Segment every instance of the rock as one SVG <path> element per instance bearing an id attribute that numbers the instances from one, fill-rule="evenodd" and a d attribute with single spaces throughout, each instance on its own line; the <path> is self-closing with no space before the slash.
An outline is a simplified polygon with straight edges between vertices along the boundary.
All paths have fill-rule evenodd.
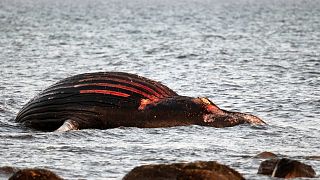
<path id="1" fill-rule="evenodd" d="M 6 179 L 19 170 L 18 168 L 14 167 L 6 166 L 2 166 L 4 167 L 0 167 L 0 179 L 5 177 Z"/>
<path id="2" fill-rule="evenodd" d="M 214 179 L 221 180 L 228 180 L 228 179 L 225 175 L 219 174 L 219 173 L 208 170 L 197 170 L 191 169 L 193 170 L 185 170 L 177 176 L 177 180 L 216 180 Z"/>
<path id="3" fill-rule="evenodd" d="M 61 180 L 63 179 L 54 173 L 48 170 L 44 169 L 32 168 L 34 169 L 23 169 L 18 171 L 12 175 L 9 179 L 10 180 Z"/>
<path id="4" fill-rule="evenodd" d="M 306 159 L 309 160 L 318 160 L 319 161 L 320 160 L 320 156 L 307 156 Z"/>
<path id="5" fill-rule="evenodd" d="M 265 152 L 260 153 L 253 158 L 269 159 L 273 158 L 277 158 L 277 155 L 271 152 L 269 152 L 265 151 Z"/>
<path id="6" fill-rule="evenodd" d="M 0 168 L 0 173 L 5 174 L 12 174 L 18 171 L 19 169 L 15 167 L 5 166 L 1 167 Z"/>
<path id="7" fill-rule="evenodd" d="M 262 162 L 259 167 L 258 174 L 262 174 L 280 178 L 286 178 L 307 177 L 313 178 L 316 174 L 314 170 L 311 166 L 307 165 L 296 160 L 286 159 L 288 158 L 283 158 L 281 159 L 270 159 Z"/>
<path id="8" fill-rule="evenodd" d="M 206 161 L 208 162 L 201 161 L 197 161 L 199 162 L 185 163 L 162 164 L 156 165 L 145 165 L 136 167 L 127 174 L 122 180 L 138 180 L 142 179 L 147 180 L 177 180 L 175 179 L 182 180 L 213 180 L 217 179 L 222 180 L 241 180 L 245 179 L 236 171 L 225 165 L 220 164 L 214 161 Z"/>
<path id="9" fill-rule="evenodd" d="M 258 170 L 258 174 L 268 175 L 271 176 L 274 170 L 276 165 L 279 160 L 280 159 L 268 159 L 270 160 L 266 160 L 262 162 L 261 163 Z"/>

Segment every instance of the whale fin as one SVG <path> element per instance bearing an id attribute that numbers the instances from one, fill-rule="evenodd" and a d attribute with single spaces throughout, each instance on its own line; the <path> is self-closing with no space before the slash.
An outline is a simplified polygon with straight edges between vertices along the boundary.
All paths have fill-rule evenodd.
<path id="1" fill-rule="evenodd" d="M 79 125 L 76 121 L 69 119 L 65 121 L 62 126 L 61 126 L 56 130 L 54 131 L 57 132 L 64 132 L 72 130 L 78 130 L 79 126 Z"/>

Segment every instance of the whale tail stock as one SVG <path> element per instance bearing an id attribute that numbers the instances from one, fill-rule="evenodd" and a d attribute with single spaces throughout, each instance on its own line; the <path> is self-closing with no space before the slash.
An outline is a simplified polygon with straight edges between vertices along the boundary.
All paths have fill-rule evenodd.
<path id="1" fill-rule="evenodd" d="M 224 127 L 229 127 L 241 124 L 263 125 L 267 124 L 261 119 L 256 116 L 250 114 L 238 112 L 235 112 L 224 110 L 220 108 L 207 98 L 196 98 L 194 101 L 201 104 L 205 107 L 205 111 L 206 111 L 203 116 L 203 121 L 201 125 L 217 127 L 217 128 Z"/>
<path id="2" fill-rule="evenodd" d="M 253 124 L 256 125 L 264 125 L 266 124 L 263 120 L 256 116 L 249 114 L 237 112 L 229 112 L 232 114 L 239 117 L 240 118 L 247 123 Z"/>
<path id="3" fill-rule="evenodd" d="M 207 98 L 201 97 L 196 98 L 184 96 L 177 96 L 168 98 L 156 101 L 157 102 L 147 102 L 147 104 L 143 104 L 139 110 L 143 110 L 154 113 L 155 117 L 164 117 L 169 114 L 171 114 L 170 119 L 174 119 L 174 121 L 163 122 L 161 126 L 174 126 L 174 122 L 179 121 L 179 125 L 186 125 L 195 124 L 205 126 L 217 127 L 218 128 L 235 126 L 236 125 L 243 124 L 262 125 L 266 124 L 265 122 L 256 116 L 249 114 L 238 112 L 233 112 L 221 109 L 211 101 Z M 152 127 L 157 127 L 157 125 L 154 118 Z M 160 120 L 157 121 L 160 122 Z"/>

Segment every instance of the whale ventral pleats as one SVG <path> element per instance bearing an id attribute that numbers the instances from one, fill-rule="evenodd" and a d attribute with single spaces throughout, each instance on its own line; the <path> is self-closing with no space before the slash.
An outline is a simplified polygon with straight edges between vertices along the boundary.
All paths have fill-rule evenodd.
<path id="1" fill-rule="evenodd" d="M 113 92 L 121 93 L 123 94 L 119 94 L 124 97 L 124 94 L 129 94 L 126 97 L 138 98 L 140 102 L 140 98 L 148 99 L 153 100 L 177 95 L 176 93 L 167 87 L 158 82 L 139 76 L 131 74 L 125 73 L 116 72 L 112 73 L 109 73 L 103 73 L 96 76 L 89 76 L 89 78 L 83 79 L 79 82 L 81 83 L 75 86 L 79 87 L 83 90 L 95 90 L 93 92 L 107 93 L 111 92 L 115 95 L 119 95 Z M 102 91 L 96 91 L 98 90 L 104 90 Z"/>

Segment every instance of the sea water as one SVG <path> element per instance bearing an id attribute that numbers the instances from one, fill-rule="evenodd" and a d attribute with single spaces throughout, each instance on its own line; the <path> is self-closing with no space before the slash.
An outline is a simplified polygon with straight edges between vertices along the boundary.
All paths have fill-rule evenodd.
<path id="1" fill-rule="evenodd" d="M 133 168 L 145 164 L 202 161 L 215 161 L 230 166 L 249 179 L 269 179 L 256 174 L 261 160 L 252 157 L 261 152 L 270 151 L 311 165 L 320 174 L 320 160 L 309 156 L 320 156 L 320 19 L 320 1 L 304 0 L 128 0 L 0 0 L 0 167 L 7 166 L 22 168 L 38 167 L 50 169 L 66 179 L 120 179 Z M 46 133 L 32 130 L 15 123 L 14 118 L 23 105 L 38 93 L 50 85 L 62 79 L 76 74 L 97 71 L 121 71 L 135 73 L 161 82 L 182 95 L 197 97 L 207 97 L 223 109 L 254 114 L 266 121 L 268 125 L 261 127 L 247 125 L 225 128 L 218 128 L 195 126 L 147 129 L 131 128 L 119 128 L 103 130 L 88 129 L 63 133 Z"/>

